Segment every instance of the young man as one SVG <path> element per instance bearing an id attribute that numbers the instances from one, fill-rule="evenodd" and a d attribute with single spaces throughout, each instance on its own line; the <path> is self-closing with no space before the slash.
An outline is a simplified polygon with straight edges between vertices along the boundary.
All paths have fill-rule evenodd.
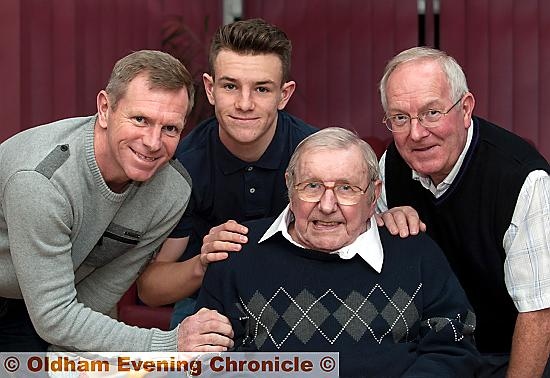
<path id="1" fill-rule="evenodd" d="M 140 296 L 145 303 L 155 305 L 170 303 L 192 295 L 199 289 L 208 263 L 214 259 L 224 258 L 228 253 L 200 254 L 202 240 L 212 227 L 222 224 L 224 229 L 244 234 L 247 230 L 235 222 L 224 223 L 231 219 L 240 222 L 278 214 L 288 203 L 284 181 L 284 170 L 297 144 L 316 129 L 287 113 L 282 112 L 297 86 L 290 78 L 291 42 L 280 29 L 259 19 L 250 19 L 222 26 L 213 37 L 209 56 L 211 74 L 204 74 L 203 79 L 208 99 L 215 108 L 215 117 L 202 122 L 184 139 L 178 148 L 176 156 L 189 172 L 194 183 L 189 204 L 185 214 L 139 282 Z M 185 301 L 177 304 L 172 324 L 176 324 L 184 317 L 194 311 L 194 301 Z M 241 248 L 237 243 L 225 251 L 234 251 Z M 184 251 L 183 261 L 175 264 Z"/>
<path id="2" fill-rule="evenodd" d="M 493 366 L 484 375 L 504 376 L 507 368 L 509 377 L 536 377 L 541 375 L 550 353 L 550 242 L 548 235 L 550 227 L 550 167 L 543 157 L 527 142 L 499 127 L 472 115 L 475 103 L 473 94 L 469 92 L 464 73 L 456 61 L 442 51 L 420 47 L 403 51 L 388 63 L 380 84 L 382 104 L 386 114 L 385 123 L 393 133 L 394 141 L 382 158 L 380 164 L 385 187 L 379 206 L 380 210 L 399 205 L 412 205 L 427 225 L 427 233 L 441 246 L 473 305 L 478 321 L 475 343 Z"/>
<path id="3" fill-rule="evenodd" d="M 209 266 L 196 305 L 219 311 L 230 319 L 235 333 L 235 351 L 289 352 L 300 351 L 339 351 L 341 376 L 412 376 L 449 376 L 472 377 L 479 360 L 472 339 L 476 321 L 465 295 L 440 249 L 425 235 L 403 239 L 390 235 L 386 228 L 375 227 L 374 212 L 381 185 L 376 157 L 370 146 L 348 130 L 337 128 L 326 128 L 306 138 L 297 148 L 289 163 L 286 175 L 290 204 L 278 217 L 249 222 L 249 240 L 240 253 L 230 255 L 228 259 Z"/>
<path id="4" fill-rule="evenodd" d="M 0 193 L 0 351 L 43 351 L 51 343 L 62 349 L 100 351 L 130 351 L 225 350 L 230 344 L 231 330 L 227 320 L 214 312 L 202 311 L 171 332 L 130 327 L 107 316 L 181 217 L 190 196 L 190 180 L 186 171 L 177 161 L 171 160 L 192 105 L 194 92 L 190 74 L 178 60 L 167 54 L 155 51 L 138 51 L 123 58 L 116 63 L 106 89 L 99 92 L 97 99 L 97 114 L 90 117 L 67 119 L 23 131 L 0 145 Z M 202 347 L 213 343 L 215 347 Z"/>

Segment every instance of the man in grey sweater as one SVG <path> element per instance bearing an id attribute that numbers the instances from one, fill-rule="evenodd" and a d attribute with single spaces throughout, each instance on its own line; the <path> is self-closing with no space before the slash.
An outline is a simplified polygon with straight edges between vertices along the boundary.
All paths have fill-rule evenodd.
<path id="1" fill-rule="evenodd" d="M 66 119 L 24 131 L 0 144 L 0 351 L 40 351 L 52 344 L 68 350 L 111 351 L 129 351 L 224 350 L 232 346 L 230 321 L 214 311 L 203 310 L 168 332 L 130 327 L 107 316 L 181 217 L 189 198 L 191 187 L 190 178 L 181 164 L 172 159 L 187 117 L 192 108 L 194 91 L 191 75 L 177 59 L 157 51 L 137 51 L 116 62 L 108 86 L 97 95 L 97 114 L 89 117 Z"/>

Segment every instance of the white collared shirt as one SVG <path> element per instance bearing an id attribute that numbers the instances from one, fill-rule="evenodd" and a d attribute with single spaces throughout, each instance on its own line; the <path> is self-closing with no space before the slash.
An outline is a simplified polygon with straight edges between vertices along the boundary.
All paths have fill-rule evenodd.
<path id="1" fill-rule="evenodd" d="M 376 271 L 380 273 L 382 268 L 384 255 L 383 248 L 374 216 L 369 219 L 370 223 L 367 230 L 358 236 L 354 242 L 331 253 L 337 253 L 341 259 L 351 259 L 357 254 L 371 266 Z M 279 232 L 291 243 L 301 248 L 307 248 L 294 241 L 288 231 L 288 227 L 293 222 L 293 215 L 290 209 L 289 204 L 272 224 L 257 243 L 261 243 Z"/>

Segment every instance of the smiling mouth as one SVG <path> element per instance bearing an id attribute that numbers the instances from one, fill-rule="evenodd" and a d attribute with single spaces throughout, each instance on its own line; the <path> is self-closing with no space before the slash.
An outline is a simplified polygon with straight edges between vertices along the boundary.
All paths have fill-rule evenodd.
<path id="1" fill-rule="evenodd" d="M 231 116 L 229 117 L 237 121 L 254 121 L 260 118 L 257 117 L 249 118 L 233 116 Z"/>
<path id="2" fill-rule="evenodd" d="M 426 146 L 428 147 L 415 148 L 414 151 L 417 152 L 423 152 L 428 151 L 435 147 L 436 146 Z"/>
<path id="3" fill-rule="evenodd" d="M 153 162 L 157 160 L 159 158 L 144 156 L 146 155 L 141 154 L 138 152 L 132 149 L 132 152 L 141 160 L 148 162 Z"/>
<path id="4" fill-rule="evenodd" d="M 329 222 L 317 220 L 316 220 L 312 223 L 316 226 L 314 227 L 323 228 L 332 228 L 336 227 L 341 224 L 341 222 L 337 222 L 335 221 Z"/>

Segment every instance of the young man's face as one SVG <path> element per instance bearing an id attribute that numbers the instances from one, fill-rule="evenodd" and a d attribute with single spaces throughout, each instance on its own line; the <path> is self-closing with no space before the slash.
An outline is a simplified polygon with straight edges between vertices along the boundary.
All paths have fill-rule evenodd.
<path id="1" fill-rule="evenodd" d="M 149 179 L 163 166 L 170 160 L 176 149 L 185 121 L 189 100 L 186 87 L 179 90 L 150 89 L 146 74 L 140 74 L 129 83 L 126 94 L 119 100 L 114 110 L 105 91 L 101 91 L 98 95 L 98 120 L 94 142 L 97 162 L 100 170 L 107 184 L 115 191 L 120 191 L 131 181 L 143 182 Z"/>
<path id="2" fill-rule="evenodd" d="M 438 121 L 437 127 L 426 128 L 415 119 L 411 123 L 410 127 L 407 131 L 393 133 L 394 140 L 399 153 L 411 168 L 425 176 L 430 176 L 436 185 L 440 183 L 452 169 L 464 147 L 467 136 L 467 129 L 470 125 L 471 115 L 474 104 L 473 96 L 468 92 L 460 102 Z M 403 114 L 415 117 L 421 112 L 432 110 L 446 112 L 457 99 L 450 99 L 450 88 L 445 75 L 437 62 L 428 60 L 403 63 L 395 69 L 388 79 L 386 90 L 388 108 L 387 115 Z"/>
<path id="3" fill-rule="evenodd" d="M 280 59 L 276 54 L 243 55 L 227 50 L 223 50 L 218 53 L 214 63 L 214 77 L 204 73 L 203 79 L 207 95 L 211 104 L 215 106 L 215 113 L 220 126 L 220 139 L 230 150 L 248 148 L 261 145 L 267 148 L 275 132 L 277 120 L 277 110 L 281 110 L 285 107 L 295 88 L 295 82 L 282 83 L 282 64 Z"/>
<path id="4" fill-rule="evenodd" d="M 367 229 L 367 222 L 374 212 L 374 208 L 381 186 L 380 181 L 369 183 L 368 172 L 363 156 L 359 148 L 354 146 L 348 149 L 338 149 L 320 148 L 304 151 L 297 164 L 295 175 L 295 184 L 306 182 L 322 182 L 327 185 L 333 185 L 337 183 L 343 183 L 365 189 L 370 185 L 374 185 L 374 200 L 371 189 L 362 195 L 358 203 L 353 205 L 340 205 L 333 190 L 327 189 L 318 202 L 307 202 L 300 199 L 295 189 L 289 188 L 291 195 L 290 208 L 295 218 L 289 229 L 289 233 L 295 241 L 308 248 L 326 252 L 332 252 L 352 243 L 357 237 Z"/>

